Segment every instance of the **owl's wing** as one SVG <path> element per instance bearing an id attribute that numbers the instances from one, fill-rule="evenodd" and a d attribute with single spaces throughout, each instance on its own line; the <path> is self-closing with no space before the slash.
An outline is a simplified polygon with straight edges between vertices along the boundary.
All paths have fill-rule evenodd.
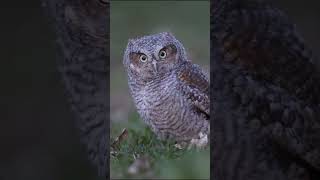
<path id="1" fill-rule="evenodd" d="M 242 94 L 251 93 L 251 98 L 250 102 L 247 106 L 248 111 L 247 116 L 248 119 L 253 118 L 259 120 L 262 126 L 262 132 L 269 132 L 265 134 L 271 141 L 276 154 L 285 154 L 286 158 L 290 160 L 290 163 L 295 162 L 310 170 L 320 172 L 320 123 L 319 119 L 320 115 L 320 106 L 313 106 L 309 105 L 288 93 L 285 89 L 274 86 L 274 85 L 257 80 L 246 88 L 242 88 L 241 91 L 247 92 Z"/>
<path id="2" fill-rule="evenodd" d="M 308 166 L 320 171 L 320 120 L 319 116 L 320 106 L 320 78 L 313 62 L 311 53 L 297 32 L 294 26 L 282 12 L 266 4 L 251 1 L 251 3 L 241 3 L 249 1 L 243 0 L 238 2 L 237 6 L 234 6 L 224 13 L 226 19 L 224 19 L 223 30 L 217 30 L 219 34 L 218 37 L 222 43 L 222 49 L 224 56 L 224 61 L 241 66 L 256 80 L 282 89 L 284 93 L 291 100 L 284 103 L 275 104 L 270 102 L 270 112 L 266 112 L 265 116 L 273 113 L 279 115 L 268 119 L 275 122 L 269 126 L 272 132 L 272 138 L 274 143 L 279 145 L 287 153 L 293 155 L 292 159 L 302 162 Z M 217 24 L 213 27 L 218 29 L 221 24 Z M 269 102 L 267 98 L 259 102 Z M 263 114 L 258 113 L 263 120 Z"/>
<path id="3" fill-rule="evenodd" d="M 277 109 L 277 107 L 272 107 L 273 113 L 280 113 L 279 121 L 276 122 L 270 125 L 271 133 L 271 137 L 273 141 L 282 151 L 286 152 L 289 157 L 291 157 L 291 160 L 297 162 L 307 168 L 316 172 L 320 172 L 320 125 L 319 120 L 320 112 L 320 108 L 315 109 L 305 105 L 303 103 L 296 101 L 289 102 L 282 103 L 282 110 Z"/>
<path id="4" fill-rule="evenodd" d="M 245 67 L 258 78 L 270 81 L 276 85 L 286 89 L 290 93 L 302 100 L 308 103 L 320 104 L 320 78 L 315 65 L 313 62 L 313 57 L 311 51 L 306 45 L 298 33 L 295 27 L 290 21 L 284 13 L 264 3 L 247 0 L 244 0 L 237 4 L 236 8 L 230 8 L 229 12 L 225 12 L 226 18 L 227 30 L 221 31 L 221 39 L 223 43 L 224 59 L 231 62 L 240 64 Z"/>
<path id="5" fill-rule="evenodd" d="M 210 118 L 210 106 L 209 85 L 209 81 L 205 74 L 202 70 L 198 65 L 194 65 L 189 62 L 185 62 L 181 67 L 177 73 L 177 77 L 180 84 L 181 91 L 185 96 L 188 100 L 189 99 L 196 109 L 198 112 L 203 113 L 206 117 Z"/>

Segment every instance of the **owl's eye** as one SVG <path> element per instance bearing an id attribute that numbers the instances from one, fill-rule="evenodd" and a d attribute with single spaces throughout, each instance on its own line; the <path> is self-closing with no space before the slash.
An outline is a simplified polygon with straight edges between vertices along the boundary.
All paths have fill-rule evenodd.
<path id="1" fill-rule="evenodd" d="M 167 54 L 165 50 L 161 50 L 159 53 L 159 57 L 162 59 L 166 58 Z"/>
<path id="2" fill-rule="evenodd" d="M 148 58 L 147 57 L 146 55 L 141 55 L 140 58 L 141 63 L 142 62 L 146 62 Z"/>

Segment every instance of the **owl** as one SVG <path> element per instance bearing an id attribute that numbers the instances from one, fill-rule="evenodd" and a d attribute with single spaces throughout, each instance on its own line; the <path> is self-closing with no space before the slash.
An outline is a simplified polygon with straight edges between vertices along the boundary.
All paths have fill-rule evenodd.
<path id="1" fill-rule="evenodd" d="M 320 174 L 320 76 L 315 67 L 313 55 L 297 31 L 295 26 L 283 12 L 262 0 L 214 0 L 211 9 L 211 60 L 212 64 L 210 84 L 212 93 L 211 97 L 213 120 L 212 144 L 215 148 L 212 156 L 214 164 L 212 171 L 214 179 L 225 180 L 283 180 L 302 179 L 306 180 L 319 179 Z"/>
<path id="2" fill-rule="evenodd" d="M 150 35 L 135 39 L 130 39 L 125 50 L 123 62 L 125 68 L 128 75 L 128 85 L 137 110 L 140 116 L 158 137 L 161 140 L 172 139 L 178 142 L 188 141 L 199 137 L 199 134 L 210 134 L 209 111 L 209 79 L 201 68 L 190 61 L 182 44 L 169 32 L 164 32 L 158 34 Z"/>

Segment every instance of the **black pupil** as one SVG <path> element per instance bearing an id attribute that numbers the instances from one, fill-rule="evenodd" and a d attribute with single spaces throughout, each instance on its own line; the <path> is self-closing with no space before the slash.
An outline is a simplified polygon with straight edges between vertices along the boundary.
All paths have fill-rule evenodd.
<path id="1" fill-rule="evenodd" d="M 145 56 L 142 56 L 142 59 L 143 61 L 147 59 L 146 58 Z"/>
<path id="2" fill-rule="evenodd" d="M 162 57 L 165 56 L 165 52 L 161 52 L 161 55 Z"/>

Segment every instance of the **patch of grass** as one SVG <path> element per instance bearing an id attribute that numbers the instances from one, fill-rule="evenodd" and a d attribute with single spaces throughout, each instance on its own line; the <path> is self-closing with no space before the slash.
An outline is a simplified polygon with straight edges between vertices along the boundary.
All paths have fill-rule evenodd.
<path id="1" fill-rule="evenodd" d="M 128 136 L 120 145 L 117 149 L 117 155 L 111 156 L 110 160 L 111 164 L 111 178 L 167 178 L 172 179 L 176 178 L 209 179 L 210 171 L 210 152 L 209 147 L 203 150 L 189 149 L 191 150 L 183 149 L 179 149 L 174 146 L 174 142 L 170 141 L 160 141 L 151 130 L 142 123 L 137 114 L 133 114 L 128 123 L 116 124 L 117 123 L 112 124 L 111 138 L 115 138 L 120 134 L 123 128 L 128 129 Z M 128 169 L 135 161 L 139 157 L 147 157 L 150 168 L 149 168 L 143 172 L 132 174 L 128 173 Z"/>

